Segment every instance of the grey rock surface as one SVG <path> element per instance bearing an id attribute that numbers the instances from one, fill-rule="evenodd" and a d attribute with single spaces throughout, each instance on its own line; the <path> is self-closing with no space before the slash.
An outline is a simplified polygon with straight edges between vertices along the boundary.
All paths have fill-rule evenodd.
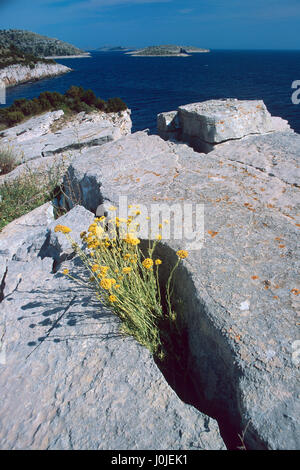
<path id="1" fill-rule="evenodd" d="M 31 259 L 32 255 L 36 256 L 40 249 L 41 244 L 44 240 L 46 227 L 54 221 L 53 208 L 51 203 L 46 203 L 27 214 L 15 220 L 2 229 L 0 233 L 0 256 L 1 266 L 6 268 L 8 262 L 14 259 L 22 259 L 23 261 L 27 261 Z M 2 279 L 1 277 L 0 282 L 1 284 Z"/>
<path id="2" fill-rule="evenodd" d="M 12 149 L 19 161 L 24 163 L 32 160 L 64 153 L 71 153 L 83 149 L 84 147 L 99 146 L 107 142 L 115 140 L 131 132 L 131 128 L 130 109 L 119 113 L 107 113 L 97 112 L 88 114 L 84 113 L 80 113 L 76 116 L 68 121 L 61 119 L 64 113 L 61 110 L 47 113 L 43 115 L 31 118 L 26 122 L 3 131 L 0 134 L 0 146 L 4 148 L 8 146 Z M 58 126 L 57 121 L 62 120 Z M 58 128 L 53 128 L 54 123 Z"/>
<path id="3" fill-rule="evenodd" d="M 167 143 L 156 136 L 148 136 L 140 132 L 101 147 L 88 149 L 82 158 L 75 159 L 70 166 L 68 177 L 71 190 L 77 189 L 82 204 L 89 210 L 96 211 L 98 205 L 104 203 L 118 204 L 120 195 L 126 195 L 129 203 L 144 204 L 150 212 L 152 204 L 204 204 L 205 221 L 203 246 L 198 244 L 185 262 L 174 290 L 183 303 L 183 313 L 189 325 L 189 346 L 194 361 L 193 374 L 200 402 L 211 408 L 213 414 L 223 420 L 236 435 L 245 432 L 244 441 L 247 449 L 296 449 L 300 447 L 298 418 L 299 412 L 299 372 L 297 363 L 293 361 L 293 347 L 299 336 L 297 330 L 297 316 L 300 310 L 299 295 L 299 208 L 300 200 L 297 176 L 299 169 L 300 135 L 288 132 L 255 136 L 221 145 L 208 155 L 196 153 L 188 145 Z M 186 240 L 163 239 L 161 258 L 170 258 L 176 249 L 190 247 Z"/>
<path id="4" fill-rule="evenodd" d="M 23 231 L 23 238 L 8 252 L 6 274 L 1 283 L 1 319 L 0 323 L 2 354 L 0 364 L 1 403 L 0 410 L 0 449 L 100 449 L 104 450 L 185 449 L 225 449 L 216 421 L 183 403 L 169 386 L 147 350 L 129 338 L 120 337 L 118 320 L 95 299 L 91 290 L 74 282 L 60 273 L 62 269 L 69 268 L 71 275 L 84 277 L 82 265 L 70 252 L 63 235 L 53 231 L 56 224 L 61 223 L 73 229 L 71 235 L 75 239 L 90 223 L 95 216 L 80 205 L 56 221 L 46 221 L 47 206 L 27 216 L 28 230 Z M 20 227 L 20 222 L 7 227 L 0 242 L 2 250 L 8 237 L 13 237 Z M 36 223 L 39 227 L 39 236 L 31 232 Z"/>
<path id="5" fill-rule="evenodd" d="M 178 116 L 178 111 L 172 111 L 170 112 L 162 113 L 158 114 L 157 119 L 157 127 L 159 136 L 165 140 L 181 140 L 181 128 Z"/>
<path id="6" fill-rule="evenodd" d="M 6 182 L 8 183 L 20 178 L 28 176 L 29 178 L 32 173 L 39 174 L 41 177 L 41 181 L 46 177 L 50 177 L 50 181 L 51 180 L 55 179 L 59 181 L 65 172 L 68 167 L 69 163 L 74 157 L 79 155 L 80 151 L 75 152 L 72 151 L 61 154 L 56 154 L 52 156 L 36 158 L 36 159 L 27 161 L 26 163 L 22 163 L 15 167 L 16 168 L 7 174 L 0 175 L 0 185 Z"/>
<path id="7" fill-rule="evenodd" d="M 211 100 L 203 102 L 189 104 L 178 108 L 177 114 L 172 113 L 162 113 L 158 118 L 158 133 L 162 138 L 167 139 L 169 135 L 174 136 L 174 125 L 176 129 L 175 139 L 188 143 L 197 151 L 207 153 L 213 150 L 216 145 L 229 140 L 241 139 L 247 136 L 255 134 L 263 134 L 271 132 L 286 132 L 291 129 L 286 120 L 276 117 L 272 117 L 268 111 L 263 101 L 259 100 L 249 100 L 226 99 L 222 100 Z"/>

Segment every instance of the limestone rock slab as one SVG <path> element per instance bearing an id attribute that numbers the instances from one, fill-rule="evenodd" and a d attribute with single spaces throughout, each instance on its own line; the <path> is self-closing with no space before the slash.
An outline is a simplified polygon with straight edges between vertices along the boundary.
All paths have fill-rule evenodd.
<path id="1" fill-rule="evenodd" d="M 240 139 L 248 135 L 255 134 L 261 134 L 274 131 L 275 123 L 262 100 L 245 100 L 241 101 L 234 99 L 229 99 L 225 100 L 212 100 L 200 103 L 195 103 L 179 107 L 179 118 L 182 128 L 183 136 L 196 136 L 200 139 L 208 143 L 213 144 L 223 142 L 227 140 Z"/>
<path id="2" fill-rule="evenodd" d="M 5 348 L 1 357 L 0 370 L 1 401 L 0 410 L 0 449 L 117 450 L 172 449 L 217 450 L 225 449 L 216 421 L 182 402 L 169 386 L 146 349 L 137 344 L 133 339 L 120 337 L 118 320 L 95 299 L 91 290 L 74 282 L 60 273 L 62 269 L 68 268 L 73 276 L 84 276 L 82 264 L 70 254 L 53 271 L 53 260 L 64 254 L 65 247 L 62 234 L 53 232 L 55 225 L 61 223 L 73 229 L 71 234 L 75 239 L 81 230 L 88 226 L 94 215 L 82 207 L 78 206 L 58 220 L 40 228 L 44 233 L 43 246 L 30 257 L 14 256 L 8 261 L 6 275 L 2 285 L 5 295 L 0 298 L 2 315 L 0 321 L 1 347 Z M 22 243 L 30 248 L 31 242 L 25 231 Z M 32 214 L 27 217 L 33 222 L 36 214 Z M 15 228 L 7 226 L 7 235 Z"/>
<path id="3" fill-rule="evenodd" d="M 69 168 L 70 189 L 77 188 L 85 208 L 95 211 L 98 204 L 108 201 L 117 207 L 120 195 L 128 195 L 128 203 L 143 204 L 151 211 L 151 204 L 204 204 L 205 221 L 203 246 L 191 252 L 178 279 L 176 293 L 184 306 L 183 311 L 189 326 L 189 343 L 194 362 L 193 371 L 200 398 L 238 435 L 245 431 L 245 444 L 248 449 L 299 449 L 299 429 L 297 418 L 299 411 L 299 367 L 293 360 L 293 347 L 299 338 L 296 325 L 300 309 L 299 299 L 299 218 L 300 196 L 295 177 L 299 167 L 300 136 L 291 132 L 282 133 L 276 132 L 219 145 L 210 155 L 199 154 L 186 145 L 165 142 L 158 137 L 137 133 L 96 149 L 88 149 L 84 159 L 74 159 Z M 187 240 L 164 240 L 162 251 L 170 256 L 179 248 L 186 248 Z"/>

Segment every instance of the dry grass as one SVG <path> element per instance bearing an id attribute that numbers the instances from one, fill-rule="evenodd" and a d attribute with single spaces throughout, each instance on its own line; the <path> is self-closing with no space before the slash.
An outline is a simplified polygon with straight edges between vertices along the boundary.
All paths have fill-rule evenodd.
<path id="1" fill-rule="evenodd" d="M 15 168 L 21 163 L 20 159 L 16 154 L 12 146 L 7 145 L 0 148 L 0 175 L 4 175 L 10 172 Z"/>

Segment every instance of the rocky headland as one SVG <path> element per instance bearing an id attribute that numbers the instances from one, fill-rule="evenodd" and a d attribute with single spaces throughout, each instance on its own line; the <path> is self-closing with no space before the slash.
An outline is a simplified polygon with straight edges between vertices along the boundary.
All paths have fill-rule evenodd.
<path id="1" fill-rule="evenodd" d="M 72 45 L 59 40 L 36 34 L 32 32 L 21 30 L 0 30 L 0 82 L 6 86 L 12 86 L 34 80 L 51 77 L 69 72 L 71 69 L 63 65 L 55 63 L 53 59 L 58 58 L 77 58 L 90 57 L 90 54 Z"/>
<path id="2" fill-rule="evenodd" d="M 70 56 L 86 54 L 85 51 L 73 45 L 60 40 L 56 38 L 50 38 L 30 31 L 14 29 L 10 29 L 8 30 L 0 30 L 0 47 L 7 48 L 13 45 L 24 53 L 34 55 L 38 57 Z"/>
<path id="3" fill-rule="evenodd" d="M 55 221 L 50 202 L 6 226 L 0 234 L 1 333 L 0 378 L 2 393 L 0 447 L 4 449 L 222 449 L 241 447 L 248 449 L 299 449 L 299 361 L 297 353 L 300 303 L 299 264 L 299 170 L 300 138 L 283 120 L 271 116 L 261 101 L 214 100 L 185 106 L 158 117 L 158 136 L 140 132 L 131 134 L 130 114 L 91 117 L 83 113 L 67 125 L 62 125 L 62 111 L 51 113 L 5 131 L 1 136 L 0 145 L 14 144 L 29 165 L 70 154 L 63 177 L 65 215 Z M 80 273 L 81 266 L 62 234 L 53 231 L 57 223 L 68 225 L 80 243 L 79 233 L 89 225 L 100 206 L 106 203 L 118 206 L 120 195 L 127 196 L 129 204 L 142 204 L 146 207 L 159 203 L 169 206 L 187 203 L 204 205 L 204 232 L 176 276 L 174 293 L 188 327 L 189 393 L 182 390 L 166 371 L 162 374 L 148 352 L 134 341 L 118 335 L 118 320 L 95 299 L 90 291 L 74 284 L 60 273 L 65 267 L 73 274 Z M 160 242 L 163 282 L 177 250 L 187 248 L 191 242 L 170 238 Z M 16 173 L 3 176 L 1 182 L 16 177 Z"/>
<path id="4" fill-rule="evenodd" d="M 39 80 L 43 78 L 51 77 L 67 73 L 71 71 L 72 69 L 61 64 L 55 63 L 51 64 L 51 63 L 38 62 L 32 67 L 26 65 L 16 64 L 0 69 L 0 81 L 4 83 L 4 85 L 8 87 L 31 81 Z"/>

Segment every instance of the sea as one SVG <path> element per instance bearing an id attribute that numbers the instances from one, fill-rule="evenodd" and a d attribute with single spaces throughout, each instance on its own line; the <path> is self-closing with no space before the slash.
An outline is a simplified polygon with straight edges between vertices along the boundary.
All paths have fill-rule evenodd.
<path id="1" fill-rule="evenodd" d="M 11 104 L 15 99 L 23 97 L 30 99 L 37 96 L 43 91 L 57 91 L 63 93 L 72 85 L 82 86 L 86 89 L 92 89 L 98 96 L 105 100 L 111 97 L 121 97 L 132 111 L 133 131 L 149 129 L 150 133 L 156 133 L 156 117 L 158 113 L 175 110 L 180 105 L 214 99 L 228 98 L 247 99 L 260 99 L 264 101 L 271 114 L 286 119 L 294 130 L 300 134 L 300 104 L 293 104 L 292 96 L 295 91 L 292 87 L 293 82 L 300 81 L 300 51 L 244 51 L 214 50 L 209 53 L 196 53 L 188 57 L 133 57 L 122 52 L 91 52 L 91 58 L 57 59 L 58 62 L 72 68 L 71 73 L 35 82 L 30 82 L 7 89 L 7 105 Z"/>

